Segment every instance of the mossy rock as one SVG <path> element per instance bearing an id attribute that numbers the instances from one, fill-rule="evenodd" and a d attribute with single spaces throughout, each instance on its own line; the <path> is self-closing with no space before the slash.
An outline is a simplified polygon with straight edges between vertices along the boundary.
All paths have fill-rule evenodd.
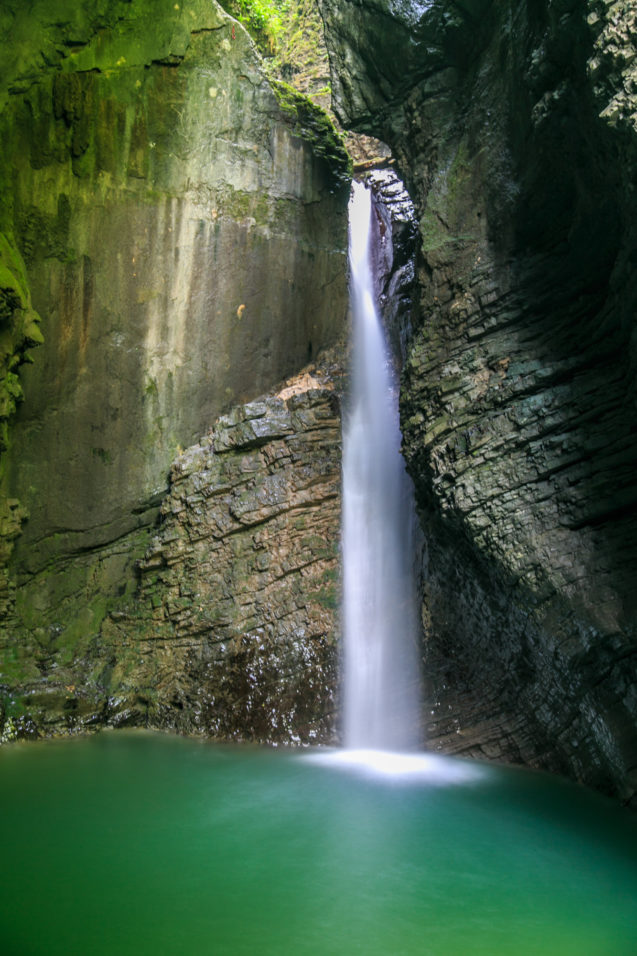
<path id="1" fill-rule="evenodd" d="M 349 187 L 353 173 L 353 164 L 342 137 L 335 127 L 328 113 L 309 98 L 287 83 L 279 80 L 272 80 L 271 84 L 280 107 L 294 134 L 311 145 L 314 152 L 326 161 L 337 183 L 341 186 Z"/>
<path id="2" fill-rule="evenodd" d="M 10 238 L 0 232 L 0 451 L 6 449 L 8 442 L 8 431 L 7 420 L 15 411 L 16 405 L 22 398 L 22 388 L 16 372 L 19 365 L 28 360 L 27 349 L 44 341 L 39 325 L 39 315 L 32 309 L 24 261 Z"/>

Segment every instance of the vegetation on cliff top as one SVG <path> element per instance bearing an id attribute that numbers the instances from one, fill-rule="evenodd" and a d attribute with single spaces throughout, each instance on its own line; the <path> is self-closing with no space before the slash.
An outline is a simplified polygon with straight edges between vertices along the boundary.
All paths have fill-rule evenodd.
<path id="1" fill-rule="evenodd" d="M 321 53 L 327 63 L 327 55 L 322 38 L 322 25 L 316 0 L 220 0 L 221 6 L 244 25 L 263 54 L 271 58 L 279 59 L 290 46 L 290 41 L 293 36 L 295 47 L 303 47 L 303 36 L 313 41 L 316 53 L 316 30 L 321 32 Z"/>
<path id="2" fill-rule="evenodd" d="M 284 31 L 290 6 L 292 0 L 222 0 L 221 5 L 241 22 L 253 36 L 263 52 L 274 54 Z"/>
<path id="3" fill-rule="evenodd" d="M 339 183 L 350 183 L 352 176 L 352 163 L 342 135 L 337 128 L 330 112 L 329 64 L 323 37 L 322 25 L 316 0 L 221 0 L 222 6 L 245 26 L 269 64 L 270 80 L 280 107 L 286 115 L 295 134 L 310 143 L 314 151 L 327 161 Z"/>
<path id="4" fill-rule="evenodd" d="M 328 113 L 314 102 L 306 95 L 297 91 L 294 87 L 284 81 L 271 79 L 271 83 L 280 107 L 289 119 L 294 133 L 311 144 L 315 153 L 325 159 L 329 164 L 337 181 L 341 184 L 349 186 L 352 176 L 352 161 L 347 150 L 342 136 L 337 130 Z"/>

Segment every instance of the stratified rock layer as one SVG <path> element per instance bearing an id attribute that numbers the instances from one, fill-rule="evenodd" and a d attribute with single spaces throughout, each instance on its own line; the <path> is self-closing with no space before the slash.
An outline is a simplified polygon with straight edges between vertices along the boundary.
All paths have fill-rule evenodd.
<path id="1" fill-rule="evenodd" d="M 337 687 L 341 436 L 340 402 L 332 382 L 314 368 L 300 375 L 277 395 L 236 407 L 219 419 L 200 442 L 180 454 L 171 467 L 169 492 L 162 503 L 160 526 L 138 566 L 135 590 L 111 610 L 72 671 L 54 668 L 46 680 L 23 681 L 7 698 L 16 713 L 5 715 L 4 737 L 77 732 L 100 726 L 143 725 L 209 735 L 216 738 L 276 743 L 333 742 L 336 734 L 336 691 Z"/>
<path id="2" fill-rule="evenodd" d="M 109 645 L 116 664 L 109 681 L 116 694 L 114 722 L 144 719 L 159 725 L 204 732 L 215 737 L 274 742 L 318 742 L 333 739 L 337 661 L 337 623 L 340 505 L 340 404 L 334 390 L 314 388 L 311 376 L 301 390 L 240 406 L 220 418 L 206 438 L 179 457 L 172 466 L 170 492 L 162 505 L 162 527 L 140 565 L 141 581 L 134 609 L 114 615 L 104 626 L 102 654 Z"/>
<path id="3" fill-rule="evenodd" d="M 632 73 L 635 58 L 634 16 L 627 3 L 573 1 L 531 3 L 524 0 L 411 3 L 320 1 L 327 24 L 337 108 L 345 122 L 389 142 L 415 204 L 420 226 L 419 299 L 402 385 L 403 448 L 416 486 L 429 546 L 423 578 L 426 670 L 430 678 L 431 744 L 455 752 L 514 760 L 558 770 L 630 800 L 637 784 L 637 670 L 635 573 L 637 569 L 637 435 L 634 315 L 637 302 L 634 170 L 637 164 Z"/>
<path id="4" fill-rule="evenodd" d="M 9 503 L 0 513 L 0 560 L 16 546 L 1 597 L 0 684 L 9 688 L 37 680 L 72 686 L 107 611 L 134 590 L 133 562 L 143 554 L 177 449 L 191 445 L 223 409 L 255 397 L 300 368 L 340 335 L 346 312 L 346 215 L 348 158 L 325 117 L 302 99 L 271 88 L 249 35 L 212 0 L 108 0 L 79 6 L 74 0 L 39 0 L 29 5 L 7 0 L 0 12 L 0 26 L 10 51 L 0 67 L 0 185 L 0 224 L 15 262 L 24 262 L 26 287 L 17 319 L 12 298 L 11 375 L 0 382 L 0 419 L 21 388 L 25 398 L 14 416 L 0 471 L 0 492 Z M 18 384 L 13 364 L 44 336 L 31 365 L 22 367 Z M 0 290 L 9 288 L 3 267 Z M 42 316 L 40 336 L 33 308 Z"/>

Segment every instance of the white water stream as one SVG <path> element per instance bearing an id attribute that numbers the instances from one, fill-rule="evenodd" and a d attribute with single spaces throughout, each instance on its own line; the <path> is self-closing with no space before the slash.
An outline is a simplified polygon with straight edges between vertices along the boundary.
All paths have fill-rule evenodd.
<path id="1" fill-rule="evenodd" d="M 344 701 L 344 744 L 351 749 L 406 750 L 420 744 L 420 688 L 417 643 L 417 621 L 413 553 L 414 512 L 411 488 L 400 452 L 398 392 L 375 304 L 370 260 L 371 192 L 359 183 L 354 183 L 350 207 L 350 291 L 353 320 L 353 362 L 350 406 L 343 431 L 343 553 Z"/>

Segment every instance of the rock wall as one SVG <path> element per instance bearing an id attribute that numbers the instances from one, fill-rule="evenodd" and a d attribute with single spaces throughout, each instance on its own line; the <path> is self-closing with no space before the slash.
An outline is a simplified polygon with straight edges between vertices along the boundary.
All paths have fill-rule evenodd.
<path id="1" fill-rule="evenodd" d="M 468 0 L 427 4 L 322 0 L 337 110 L 344 124 L 377 136 L 389 144 L 416 206 L 420 232 L 419 297 L 403 379 L 401 408 L 406 458 L 416 486 L 429 548 L 423 573 L 426 670 L 429 676 L 430 743 L 447 751 L 522 762 L 563 772 L 630 801 L 637 785 L 636 505 L 635 317 L 637 237 L 635 230 L 635 18 L 631 4 L 577 0 L 547 2 Z"/>
<path id="2" fill-rule="evenodd" d="M 346 311 L 346 208 L 350 161 L 324 114 L 292 90 L 267 82 L 259 55 L 244 28 L 210 0 L 102 0 L 98 3 L 38 0 L 29 6 L 9 0 L 0 13 L 0 28 L 9 51 L 0 71 L 0 178 L 1 286 L 15 332 L 7 349 L 0 416 L 12 411 L 20 389 L 25 396 L 11 422 L 0 468 L 2 559 L 14 548 L 2 598 L 0 685 L 7 688 L 5 713 L 18 717 L 25 711 L 15 688 L 74 687 L 108 612 L 136 591 L 135 562 L 145 552 L 174 456 L 197 439 L 224 409 L 256 396 L 301 367 L 341 334 Z M 15 370 L 29 346 L 40 343 L 30 364 Z M 5 273 L 5 250 L 15 265 L 10 282 Z M 27 291 L 15 291 L 21 269 Z"/>
<path id="3" fill-rule="evenodd" d="M 8 698 L 21 705 L 22 715 L 10 715 L 4 736 L 78 732 L 101 726 L 145 725 L 207 735 L 224 740 L 246 740 L 279 744 L 332 742 L 336 735 L 337 698 L 340 499 L 340 370 L 335 366 L 307 369 L 278 393 L 232 409 L 213 424 L 201 441 L 182 452 L 171 465 L 169 491 L 161 504 L 159 525 L 136 566 L 135 590 L 108 612 L 99 629 L 62 684 L 58 667 L 48 680 L 27 682 Z"/>
<path id="4" fill-rule="evenodd" d="M 372 191 L 372 232 L 370 257 L 372 265 L 376 301 L 383 324 L 390 352 L 398 368 L 402 368 L 408 353 L 409 343 L 413 334 L 412 317 L 417 291 L 415 265 L 418 242 L 418 230 L 414 207 L 404 185 L 393 169 L 387 168 L 364 173 L 363 177 Z"/>
<path id="5" fill-rule="evenodd" d="M 117 691 L 110 704 L 108 718 L 113 723 L 135 720 L 230 739 L 291 743 L 323 742 L 334 739 L 338 653 L 339 540 L 340 524 L 340 401 L 332 386 L 321 389 L 319 380 L 309 373 L 274 397 L 235 407 L 217 421 L 208 435 L 172 463 L 170 493 L 162 504 L 162 526 L 139 566 L 141 578 L 135 603 L 124 612 L 115 613 L 103 627 L 101 654 L 115 662 L 108 680 Z"/>

